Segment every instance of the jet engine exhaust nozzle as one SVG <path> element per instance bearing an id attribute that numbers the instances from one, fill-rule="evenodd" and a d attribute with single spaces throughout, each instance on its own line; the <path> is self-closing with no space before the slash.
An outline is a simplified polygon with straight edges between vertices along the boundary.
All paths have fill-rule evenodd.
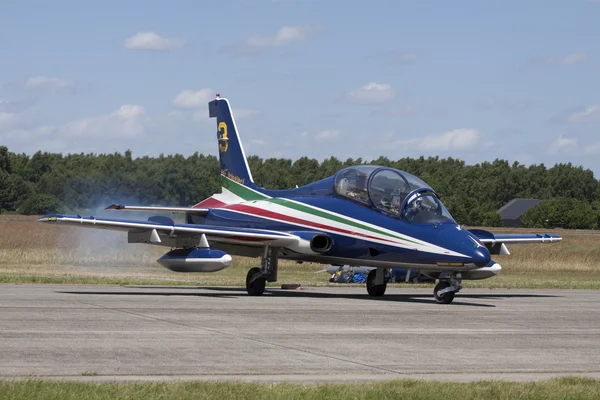
<path id="1" fill-rule="evenodd" d="M 330 236 L 323 234 L 316 234 L 311 238 L 310 243 L 310 248 L 315 252 L 320 253 L 324 253 L 330 250 L 333 244 L 333 241 Z"/>

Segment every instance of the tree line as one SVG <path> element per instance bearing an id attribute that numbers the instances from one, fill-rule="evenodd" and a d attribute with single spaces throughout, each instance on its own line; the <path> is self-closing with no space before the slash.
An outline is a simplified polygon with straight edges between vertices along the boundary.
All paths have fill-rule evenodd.
<path id="1" fill-rule="evenodd" d="M 435 157 L 405 158 L 391 160 L 385 157 L 366 162 L 360 158 L 343 160 L 331 157 L 320 162 L 313 158 L 303 157 L 296 160 L 250 156 L 248 162 L 256 183 L 270 189 L 284 189 L 304 185 L 331 175 L 345 167 L 362 164 L 376 164 L 404 170 L 424 180 L 434 188 L 457 222 L 472 226 L 501 226 L 502 222 L 496 210 L 514 198 L 536 198 L 543 201 L 523 216 L 523 224 L 530 227 L 555 227 L 597 229 L 600 225 L 600 184 L 591 170 L 567 163 L 547 167 L 543 164 L 527 166 L 498 159 L 469 166 L 460 159 Z M 0 211 L 5 213 L 40 214 L 51 212 L 93 213 L 95 209 L 114 203 L 154 205 L 191 206 L 220 190 L 218 159 L 214 156 L 195 153 L 187 158 L 180 154 L 133 158 L 131 152 L 107 154 L 64 154 L 39 151 L 32 155 L 10 152 L 6 146 L 0 146 Z"/>

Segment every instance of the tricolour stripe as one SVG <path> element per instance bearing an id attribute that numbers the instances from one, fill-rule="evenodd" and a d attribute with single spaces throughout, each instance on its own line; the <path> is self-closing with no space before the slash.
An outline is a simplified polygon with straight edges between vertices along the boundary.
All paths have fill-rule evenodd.
<path id="1" fill-rule="evenodd" d="M 269 197 L 257 191 L 243 185 L 230 179 L 223 175 L 221 175 L 222 188 L 226 188 L 228 190 L 241 198 L 245 201 L 259 200 L 263 200 L 269 198 Z"/>
<path id="2" fill-rule="evenodd" d="M 221 176 L 223 187 L 240 197 L 245 201 L 263 200 L 302 212 L 310 215 L 317 216 L 336 222 L 362 229 L 391 238 L 415 244 L 420 243 L 405 237 L 389 233 L 362 223 L 331 213 L 322 209 L 307 206 L 299 202 L 295 202 L 280 198 L 272 198 L 238 183 L 222 175 Z M 357 234 L 355 231 L 353 234 Z"/>
<path id="3" fill-rule="evenodd" d="M 387 239 L 381 238 L 339 228 L 303 219 L 298 218 L 267 210 L 243 204 L 236 204 L 234 205 L 226 206 L 225 209 L 230 210 L 238 211 L 252 215 L 258 216 L 285 222 L 297 225 L 301 225 L 312 228 L 316 228 L 328 231 L 332 231 L 353 236 L 358 236 L 370 239 L 379 240 L 393 243 L 394 241 Z"/>
<path id="4" fill-rule="evenodd" d="M 273 198 L 236 182 L 222 175 L 223 193 L 228 193 L 228 205 L 223 208 L 236 212 L 300 226 L 319 229 L 331 232 L 335 232 L 352 237 L 358 237 L 387 244 L 391 243 L 404 248 L 415 248 L 422 251 L 460 256 L 465 255 L 410 237 L 402 236 L 392 231 L 338 214 L 290 199 Z M 239 204 L 249 200 L 253 204 Z M 268 210 L 275 206 L 275 210 Z M 316 219 L 306 218 L 310 216 Z"/>

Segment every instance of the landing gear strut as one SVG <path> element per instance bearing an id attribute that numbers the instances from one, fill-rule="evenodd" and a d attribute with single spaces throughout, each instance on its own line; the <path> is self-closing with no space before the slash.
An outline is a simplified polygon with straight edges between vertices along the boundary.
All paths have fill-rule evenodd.
<path id="1" fill-rule="evenodd" d="M 433 292 L 435 300 L 439 304 L 450 304 L 454 299 L 456 293 L 462 289 L 461 285 L 461 273 L 453 274 L 449 279 L 440 279 L 439 283 L 435 287 Z"/>
<path id="2" fill-rule="evenodd" d="M 246 279 L 246 285 L 247 293 L 251 296 L 260 296 L 264 293 L 266 282 L 277 282 L 278 258 L 278 253 L 277 249 L 270 248 L 270 245 L 265 245 L 264 252 L 261 261 L 261 268 L 254 267 L 248 271 Z"/>

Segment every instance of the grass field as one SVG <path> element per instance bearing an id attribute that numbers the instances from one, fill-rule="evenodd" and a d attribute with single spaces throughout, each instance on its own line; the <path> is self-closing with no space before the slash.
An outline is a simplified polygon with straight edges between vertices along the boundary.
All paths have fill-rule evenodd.
<path id="1" fill-rule="evenodd" d="M 126 233 L 35 223 L 36 217 L 9 215 L 0 217 L 0 283 L 84 283 L 206 285 L 243 285 L 247 269 L 258 265 L 260 260 L 236 257 L 232 266 L 216 273 L 209 274 L 195 273 L 187 274 L 177 273 L 164 269 L 155 260 L 170 249 L 165 247 L 140 244 L 128 244 Z M 515 288 L 571 288 L 600 289 L 600 232 L 559 230 L 550 231 L 564 237 L 560 243 L 513 245 L 509 246 L 512 255 L 494 257 L 504 268 L 499 276 L 481 281 L 464 281 L 464 287 Z M 283 261 L 280 264 L 279 283 L 298 283 L 304 285 L 329 285 L 327 273 L 314 274 L 324 265 Z M 491 229 L 497 232 L 548 232 L 548 230 L 497 229 Z"/>
<path id="2" fill-rule="evenodd" d="M 162 383 L 85 383 L 42 381 L 20 381 L 0 382 L 0 400 L 9 399 L 59 399 L 64 400 L 75 399 L 79 400 L 90 399 L 98 400 L 105 399 L 151 400 L 156 399 L 320 399 L 334 400 L 339 399 L 349 400 L 354 399 L 459 399 L 466 400 L 477 399 L 498 400 L 531 399 L 600 399 L 600 380 L 568 377 L 546 381 L 521 383 L 517 382 L 483 381 L 471 383 L 447 383 L 406 380 L 401 380 L 361 384 L 327 384 L 309 385 L 206 382 Z"/>

